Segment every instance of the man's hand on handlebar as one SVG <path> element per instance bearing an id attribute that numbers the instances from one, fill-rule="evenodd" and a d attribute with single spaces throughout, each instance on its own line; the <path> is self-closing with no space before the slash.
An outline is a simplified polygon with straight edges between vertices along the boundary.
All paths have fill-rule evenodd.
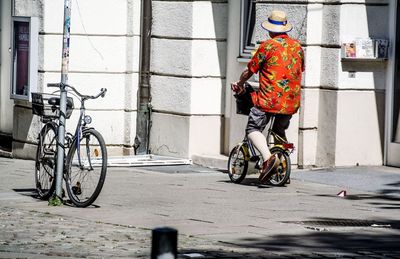
<path id="1" fill-rule="evenodd" d="M 240 84 L 239 81 L 237 82 L 231 83 L 231 87 L 232 91 L 233 91 L 238 94 L 240 94 L 238 95 L 242 94 L 245 90 L 243 86 L 243 84 Z"/>

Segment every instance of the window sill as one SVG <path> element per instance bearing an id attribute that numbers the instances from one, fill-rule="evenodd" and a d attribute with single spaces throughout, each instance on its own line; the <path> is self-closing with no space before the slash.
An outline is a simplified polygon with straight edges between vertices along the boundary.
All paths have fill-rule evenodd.
<path id="1" fill-rule="evenodd" d="M 242 63 L 248 63 L 250 61 L 250 57 L 246 57 L 241 56 L 237 57 L 237 62 Z"/>

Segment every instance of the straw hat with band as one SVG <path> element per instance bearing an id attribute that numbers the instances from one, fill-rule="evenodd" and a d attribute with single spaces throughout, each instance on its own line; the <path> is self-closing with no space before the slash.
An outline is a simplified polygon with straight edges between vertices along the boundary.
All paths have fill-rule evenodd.
<path id="1" fill-rule="evenodd" d="M 261 24 L 264 29 L 271 32 L 278 33 L 283 33 L 288 32 L 292 30 L 292 26 L 287 20 L 285 12 L 276 10 L 273 10 L 267 21 L 265 21 Z"/>

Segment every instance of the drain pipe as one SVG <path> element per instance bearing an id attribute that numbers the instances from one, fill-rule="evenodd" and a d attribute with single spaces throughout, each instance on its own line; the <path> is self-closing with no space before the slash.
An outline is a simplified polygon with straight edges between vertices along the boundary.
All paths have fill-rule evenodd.
<path id="1" fill-rule="evenodd" d="M 142 7 L 141 14 L 142 19 L 141 24 L 141 47 L 140 72 L 138 95 L 138 105 L 136 135 L 134 144 L 135 154 L 149 154 L 150 131 L 151 127 L 151 116 L 152 108 L 151 104 L 150 79 L 150 66 L 151 44 L 152 15 L 152 0 L 142 0 L 141 3 Z"/>

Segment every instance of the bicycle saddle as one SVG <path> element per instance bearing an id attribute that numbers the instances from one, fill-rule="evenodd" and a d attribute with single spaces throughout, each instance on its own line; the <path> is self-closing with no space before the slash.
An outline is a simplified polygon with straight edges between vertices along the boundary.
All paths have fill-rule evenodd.
<path id="1" fill-rule="evenodd" d="M 52 97 L 48 99 L 48 103 L 53 106 L 59 106 L 60 104 L 60 98 L 56 97 Z M 67 108 L 73 108 L 74 104 L 73 103 L 73 99 L 71 97 L 67 97 Z"/>

